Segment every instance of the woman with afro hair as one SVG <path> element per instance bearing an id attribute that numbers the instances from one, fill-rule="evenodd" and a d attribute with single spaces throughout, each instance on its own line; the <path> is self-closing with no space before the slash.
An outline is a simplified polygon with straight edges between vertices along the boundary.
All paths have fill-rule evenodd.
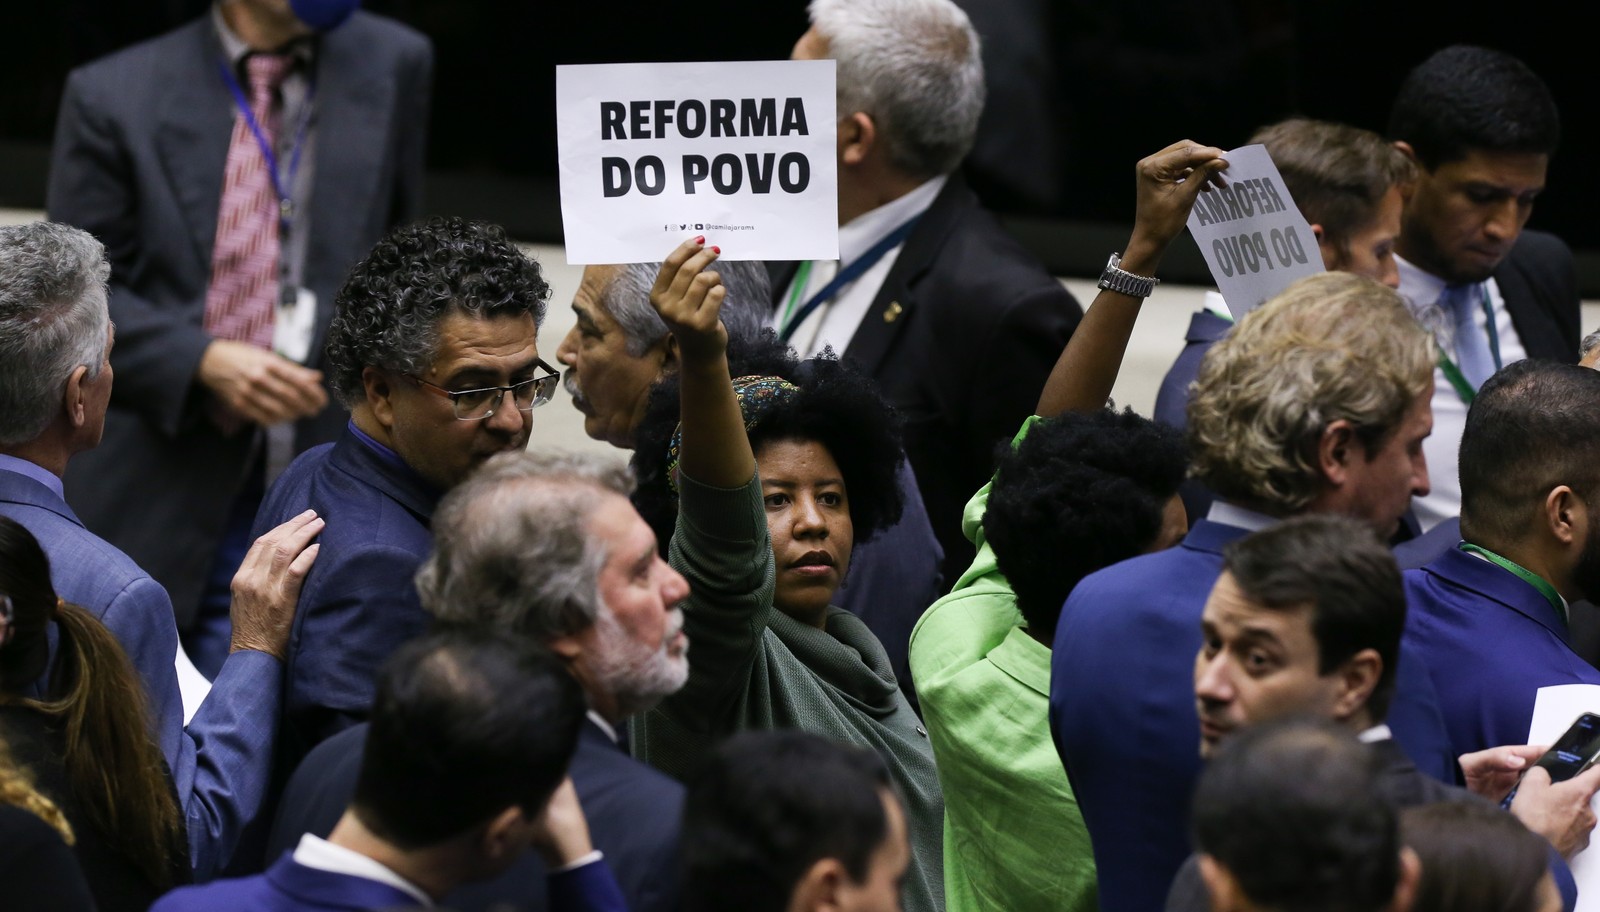
<path id="1" fill-rule="evenodd" d="M 928 736 L 898 686 L 883 648 L 860 619 L 830 603 L 849 568 L 853 545 L 898 520 L 902 505 L 895 477 L 901 456 L 895 415 L 867 380 L 830 359 L 795 364 L 776 354 L 768 364 L 782 373 L 732 377 L 718 313 L 724 293 L 716 272 L 708 270 L 720 251 L 691 240 L 678 248 L 663 264 L 650 299 L 679 342 L 679 421 L 664 435 L 665 422 L 645 422 L 639 430 L 635 463 L 645 489 L 665 487 L 677 497 L 646 498 L 640 512 L 658 529 L 673 521 L 668 559 L 692 584 L 683 619 L 690 644 L 688 684 L 635 724 L 635 754 L 678 777 L 691 773 L 721 739 L 739 730 L 798 728 L 882 754 L 905 805 L 913 859 L 903 881 L 908 912 L 932 912 L 943 908 L 941 833 L 943 806 Z"/>

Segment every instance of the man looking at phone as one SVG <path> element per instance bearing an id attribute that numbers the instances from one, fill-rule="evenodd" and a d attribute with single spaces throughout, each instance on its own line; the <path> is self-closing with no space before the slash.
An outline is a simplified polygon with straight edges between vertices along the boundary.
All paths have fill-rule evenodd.
<path id="1" fill-rule="evenodd" d="M 1527 739 L 1539 688 L 1567 684 L 1600 685 L 1600 673 L 1572 649 L 1569 627 L 1572 600 L 1600 598 L 1600 422 L 1600 373 L 1580 366 L 1543 361 L 1523 361 L 1506 367 L 1485 383 L 1468 412 L 1459 452 L 1463 501 L 1459 542 L 1421 568 L 1405 572 L 1407 599 L 1415 615 L 1416 645 L 1433 679 L 1452 746 L 1458 754 Z"/>
<path id="2" fill-rule="evenodd" d="M 1395 559 L 1371 530 L 1342 517 L 1306 515 L 1258 532 L 1230 546 L 1201 618 L 1203 642 L 1194 662 L 1194 702 L 1200 722 L 1200 754 L 1208 759 L 1231 734 L 1266 721 L 1293 716 L 1321 717 L 1351 730 L 1377 754 L 1384 770 L 1378 788 L 1397 807 L 1469 799 L 1468 791 L 1443 784 L 1421 773 L 1395 744 L 1385 720 L 1395 691 L 1395 671 L 1406 626 L 1406 599 Z M 1535 768 L 1523 779 L 1510 811 L 1567 858 L 1586 847 L 1596 820 L 1588 803 L 1600 786 L 1600 769 L 1552 785 L 1545 769 Z M 1460 759 L 1462 774 L 1473 793 L 1499 801 L 1516 782 L 1516 773 L 1543 748 L 1516 747 L 1469 754 Z M 1167 909 L 1205 909 L 1205 896 L 1191 859 L 1174 884 Z M 1572 888 L 1569 874 L 1562 865 L 1555 872 L 1565 894 Z"/>

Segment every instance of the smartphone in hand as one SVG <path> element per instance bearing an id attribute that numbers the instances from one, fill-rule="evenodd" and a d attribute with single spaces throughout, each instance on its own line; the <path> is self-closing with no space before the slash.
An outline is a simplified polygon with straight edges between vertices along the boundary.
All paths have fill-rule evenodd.
<path id="1" fill-rule="evenodd" d="M 1553 782 L 1560 782 L 1573 777 L 1586 770 L 1600 759 L 1600 714 L 1584 713 L 1569 728 L 1552 747 L 1535 762 L 1534 766 L 1545 768 Z M 1509 808 L 1517 792 L 1515 786 L 1501 803 L 1502 807 Z"/>

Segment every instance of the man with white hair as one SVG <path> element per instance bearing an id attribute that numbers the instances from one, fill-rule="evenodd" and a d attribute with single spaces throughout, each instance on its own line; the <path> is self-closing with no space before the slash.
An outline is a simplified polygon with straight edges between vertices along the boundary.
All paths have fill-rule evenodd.
<path id="1" fill-rule="evenodd" d="M 978 36 L 965 13 L 949 0 L 813 0 L 809 8 L 811 27 L 795 44 L 793 58 L 837 60 L 840 259 L 775 266 L 771 325 L 806 358 L 829 346 L 872 376 L 905 419 L 905 448 L 945 555 L 945 580 L 953 582 L 975 554 L 960 530 L 964 501 L 992 475 L 994 448 L 1030 415 L 1038 393 L 1083 311 L 1069 293 L 985 211 L 956 172 L 972 145 L 985 99 Z"/>
<path id="2" fill-rule="evenodd" d="M 569 769 L 595 844 L 610 862 L 632 912 L 665 912 L 678 909 L 679 887 L 677 845 L 684 788 L 667 776 L 627 755 L 624 737 L 625 722 L 683 686 L 688 670 L 681 603 L 688 595 L 688 583 L 659 556 L 654 534 L 628 500 L 634 480 L 621 463 L 566 453 L 514 451 L 495 456 L 441 501 L 431 521 L 435 549 L 416 578 L 423 605 L 438 622 L 527 638 L 559 655 L 584 689 L 590 709 Z M 267 854 L 269 861 L 293 847 L 306 832 L 327 836 L 354 794 L 367 724 L 361 724 L 329 738 L 309 754 L 287 786 Z M 544 910 L 544 868 L 536 852 L 528 852 L 502 876 L 449 894 L 446 905 L 463 910 L 498 908 Z"/>

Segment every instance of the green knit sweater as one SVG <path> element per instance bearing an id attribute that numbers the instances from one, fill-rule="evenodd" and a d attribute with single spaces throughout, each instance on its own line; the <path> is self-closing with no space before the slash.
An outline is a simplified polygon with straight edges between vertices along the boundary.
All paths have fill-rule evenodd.
<path id="1" fill-rule="evenodd" d="M 680 475 L 680 511 L 669 552 L 670 564 L 687 578 L 692 590 L 684 610 L 689 643 L 690 679 L 681 690 L 634 723 L 634 751 L 642 759 L 680 778 L 690 773 L 722 737 L 746 729 L 797 728 L 877 751 L 884 759 L 906 806 L 912 858 L 903 893 L 906 912 L 940 912 L 943 908 L 942 836 L 943 803 L 927 733 L 899 690 L 884 649 L 862 621 L 845 610 L 830 608 L 823 631 L 794 620 L 773 607 L 775 568 L 758 476 L 738 490 L 712 488 Z"/>

